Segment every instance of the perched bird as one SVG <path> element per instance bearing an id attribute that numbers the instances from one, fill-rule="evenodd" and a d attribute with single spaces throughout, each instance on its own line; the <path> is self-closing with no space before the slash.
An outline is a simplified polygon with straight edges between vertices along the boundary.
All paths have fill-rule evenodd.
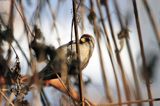
<path id="1" fill-rule="evenodd" d="M 76 46 L 76 42 L 73 41 L 68 43 L 61 46 L 55 50 L 54 51 L 54 55 L 49 62 L 38 74 L 39 79 L 45 80 L 49 80 L 52 79 L 57 78 L 57 73 L 60 76 L 65 76 L 65 74 L 74 75 L 79 73 L 76 68 L 76 67 L 79 63 L 80 69 L 81 72 L 87 65 L 93 52 L 94 48 L 94 39 L 91 35 L 87 34 L 84 34 L 84 36 L 83 34 L 79 40 L 79 44 L 80 56 L 78 61 L 77 59 Z M 31 77 L 27 76 L 23 76 L 22 79 L 22 80 L 27 81 Z M 3 80 L 3 79 L 1 76 L 0 79 L 1 83 Z M 35 76 L 32 76 L 31 79 L 34 77 Z"/>
<path id="2" fill-rule="evenodd" d="M 77 60 L 76 46 L 76 42 L 70 42 L 57 48 L 54 53 L 55 53 L 53 57 L 49 62 L 38 74 L 39 79 L 43 80 L 45 86 L 51 86 L 68 95 L 68 91 L 57 77 L 57 73 L 62 79 L 64 81 L 62 77 L 69 75 L 75 75 L 79 73 L 78 71 L 82 71 L 87 65 L 93 52 L 94 48 L 94 43 L 95 45 L 94 39 L 93 37 L 87 34 L 83 34 L 85 35 L 82 35 L 78 42 L 79 46 L 79 50 L 80 54 L 79 60 Z M 80 102 L 80 98 L 77 91 L 76 91 L 73 87 L 69 89 L 70 94 L 69 95 L 75 100 L 79 102 Z M 27 76 L 23 76 L 25 77 L 22 77 L 22 82 L 26 82 L 24 81 L 29 79 Z M 94 104 L 87 100 L 87 105 L 88 103 L 92 105 Z M 76 68 L 78 64 L 80 69 L 81 70 L 77 70 Z M 33 84 L 34 83 L 32 79 L 34 76 L 31 79 L 31 84 Z"/>
<path id="3" fill-rule="evenodd" d="M 56 73 L 60 75 L 61 76 L 64 74 L 62 73 L 73 75 L 78 73 L 80 73 L 76 71 L 76 67 L 78 63 L 80 66 L 80 71 L 82 71 L 87 65 L 91 56 L 92 56 L 93 51 L 94 47 L 94 38 L 90 35 L 86 34 L 82 35 L 82 36 L 79 41 L 79 45 L 80 55 L 79 60 L 77 60 L 76 46 L 76 42 L 70 42 L 64 45 L 63 45 L 56 49 L 56 54 L 55 58 L 48 63 L 46 67 L 39 72 L 39 75 L 40 79 L 47 80 L 55 78 L 57 78 Z"/>

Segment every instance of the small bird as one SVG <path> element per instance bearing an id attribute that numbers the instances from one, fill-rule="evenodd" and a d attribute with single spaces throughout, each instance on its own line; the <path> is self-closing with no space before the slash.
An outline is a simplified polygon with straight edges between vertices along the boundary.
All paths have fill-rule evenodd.
<path id="1" fill-rule="evenodd" d="M 38 73 L 36 75 L 38 74 L 39 79 L 45 80 L 49 80 L 52 79 L 57 78 L 57 73 L 60 76 L 65 76 L 66 74 L 73 75 L 80 73 L 76 71 L 76 67 L 78 63 L 80 67 L 80 71 L 82 71 L 87 65 L 93 52 L 95 44 L 94 38 L 90 35 L 89 34 L 85 34 L 83 35 L 82 35 L 78 42 L 79 46 L 80 56 L 78 61 L 77 59 L 76 46 L 76 42 L 74 41 L 72 41 L 68 43 L 61 46 L 55 50 L 56 54 L 55 52 L 54 58 L 52 58 L 46 66 Z M 22 82 L 26 80 L 26 81 L 31 78 L 31 80 L 34 76 L 31 77 L 27 76 L 22 76 Z M 3 79 L 4 78 L 0 77 L 0 81 L 2 80 L 3 82 Z"/>
<path id="2" fill-rule="evenodd" d="M 62 73 L 73 75 L 77 74 L 76 68 L 77 64 L 79 64 L 80 70 L 81 71 L 86 67 L 92 55 L 94 49 L 94 45 L 95 43 L 94 39 L 91 35 L 87 34 L 83 34 L 80 39 L 78 45 L 79 43 L 79 47 L 80 55 L 79 60 L 77 60 L 76 46 L 76 42 L 72 41 L 68 43 L 63 45 L 56 49 L 56 54 L 55 58 L 48 63 L 46 67 L 41 70 L 38 75 L 41 78 L 39 79 L 48 80 L 55 78 L 57 78 L 57 75 L 55 74 L 59 74 L 61 76 L 66 76 Z"/>
<path id="3" fill-rule="evenodd" d="M 50 59 L 49 63 L 38 73 L 37 72 L 39 80 L 39 79 L 43 80 L 45 86 L 52 86 L 62 92 L 68 95 L 68 91 L 57 77 L 57 73 L 61 77 L 63 81 L 65 80 L 64 76 L 69 74 L 70 75 L 75 75 L 79 73 L 79 72 L 76 71 L 76 66 L 79 65 L 80 70 L 77 71 L 82 71 L 87 65 L 92 55 L 94 49 L 95 43 L 94 39 L 91 35 L 85 34 L 83 35 L 82 35 L 78 42 L 79 46 L 79 50 L 80 56 L 78 61 L 77 59 L 76 46 L 76 42 L 70 42 L 61 46 L 55 50 L 56 54 L 55 52 L 54 58 Z M 76 90 L 72 87 L 72 89 L 69 89 L 70 95 L 73 99 L 79 102 L 80 102 L 80 98 Z M 24 83 L 28 80 L 28 77 L 30 80 L 32 85 L 35 82 L 31 79 L 37 78 L 38 77 L 32 76 L 30 79 L 28 76 L 24 76 L 21 78 L 21 82 Z M 94 104 L 87 100 L 87 105 L 88 103 L 92 105 Z"/>

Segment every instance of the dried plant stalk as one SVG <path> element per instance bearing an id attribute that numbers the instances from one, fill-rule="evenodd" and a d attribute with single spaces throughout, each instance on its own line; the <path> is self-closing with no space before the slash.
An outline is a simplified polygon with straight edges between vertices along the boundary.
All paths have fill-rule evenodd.
<path id="1" fill-rule="evenodd" d="M 147 76 L 148 76 L 148 74 L 146 66 L 146 60 L 144 50 L 142 38 L 142 35 L 140 25 L 138 13 L 137 7 L 136 0 L 132 0 L 133 5 L 134 9 L 134 13 L 135 17 L 137 30 L 139 39 L 141 54 L 142 58 L 143 68 L 146 72 L 146 76 L 147 75 L 145 79 L 146 80 L 146 84 L 148 96 L 149 99 L 152 99 L 152 95 L 150 86 L 150 82 Z M 151 101 L 149 102 L 150 106 L 153 106 L 153 101 Z"/>
<path id="2" fill-rule="evenodd" d="M 131 49 L 128 37 L 129 36 L 128 29 L 128 25 L 124 26 L 121 16 L 120 11 L 119 5 L 118 7 L 116 0 L 114 3 L 116 8 L 117 14 L 117 15 L 121 29 L 121 32 L 124 32 L 125 35 L 122 35 L 125 37 L 121 39 L 125 39 L 126 44 L 127 48 L 127 51 L 129 55 L 129 59 L 131 63 L 132 72 L 133 76 L 136 89 L 136 98 L 137 100 L 141 99 L 141 95 L 138 79 L 137 74 L 135 68 L 135 66 L 132 53 L 131 54 Z M 143 104 L 140 103 L 137 105 L 141 106 Z M 127 24 L 129 23 L 124 23 Z M 126 21 L 128 21 L 127 19 Z"/>
<path id="3" fill-rule="evenodd" d="M 5 95 L 0 89 L 0 94 L 4 97 L 11 106 L 15 106 L 12 102 L 11 103 L 7 96 L 5 96 Z"/>
<path id="4" fill-rule="evenodd" d="M 76 46 L 77 60 L 80 60 L 80 54 L 79 43 L 78 45 L 79 41 L 78 31 L 77 18 L 77 13 L 76 4 L 74 0 L 72 0 L 73 10 L 73 17 L 74 27 L 76 42 Z M 80 105 L 83 106 L 84 106 L 83 101 L 83 86 L 82 75 L 82 71 L 80 71 L 80 66 L 79 63 L 77 68 L 79 73 L 78 76 L 79 84 L 79 88 L 80 98 L 82 104 Z"/>
<path id="5" fill-rule="evenodd" d="M 16 3 L 14 3 L 17 11 L 19 14 L 24 24 L 25 29 L 27 37 L 28 45 L 29 47 L 29 43 L 30 41 L 29 42 L 28 30 L 33 38 L 34 36 L 31 30 L 30 29 L 28 24 L 27 23 L 23 10 L 23 8 L 21 0 L 20 1 L 20 7 L 22 12 L 22 14 L 18 8 Z M 33 70 L 34 68 L 33 69 L 34 65 L 33 67 L 34 62 L 33 64 L 33 58 L 31 57 L 33 57 L 30 46 L 29 48 L 30 60 L 31 64 L 30 62 L 31 65 L 30 65 Z M 35 71 L 31 70 L 31 74 L 32 72 L 35 73 L 33 72 Z"/>
<path id="6" fill-rule="evenodd" d="M 138 77 L 136 71 L 135 64 L 133 59 L 133 55 L 130 48 L 131 47 L 129 42 L 127 38 L 125 38 L 127 46 L 128 52 L 130 59 L 132 71 L 134 82 L 134 83 L 136 90 L 136 100 L 140 100 L 142 99 L 141 95 L 141 92 L 139 84 Z M 140 103 L 137 105 L 141 106 L 143 104 Z"/>
<path id="7" fill-rule="evenodd" d="M 155 20 L 149 6 L 147 0 L 142 0 L 147 12 L 151 23 L 155 34 L 156 35 L 156 39 L 159 44 L 160 44 L 160 35 L 158 29 L 157 29 Z"/>
<path id="8" fill-rule="evenodd" d="M 56 16 L 54 12 L 53 13 L 51 5 L 49 1 L 50 0 L 45 1 L 47 2 L 49 9 L 50 10 L 53 22 L 52 29 L 55 28 L 55 32 L 56 30 L 58 44 L 61 45 L 61 41 L 59 33 L 56 22 Z"/>
<path id="9" fill-rule="evenodd" d="M 97 25 L 96 18 L 95 16 L 93 19 L 93 30 L 95 33 L 96 38 L 98 46 L 98 50 L 99 54 L 100 63 L 102 71 L 103 85 L 104 83 L 105 90 L 105 94 L 107 98 L 109 101 L 109 102 L 113 102 L 113 99 L 111 94 L 111 90 L 110 90 L 108 81 L 107 77 L 105 73 L 104 62 L 103 64 L 102 53 L 100 43 L 100 35 L 101 37 L 100 32 L 100 27 Z M 90 0 L 91 11 L 90 9 L 90 11 L 95 13 L 94 9 L 93 0 Z"/>
<path id="10" fill-rule="evenodd" d="M 160 98 L 155 98 L 153 99 L 140 100 L 137 100 L 124 102 L 120 103 L 123 105 L 134 104 L 144 103 L 147 102 L 151 102 L 152 100 L 152 102 L 156 101 L 160 101 Z M 100 104 L 96 106 L 119 106 L 121 104 L 117 103 L 109 103 L 107 104 Z"/>
<path id="11" fill-rule="evenodd" d="M 120 104 L 121 102 L 121 95 L 120 88 L 119 84 L 118 79 L 115 68 L 113 61 L 113 57 L 112 59 L 113 53 L 112 48 L 110 42 L 107 31 L 104 20 L 102 11 L 100 5 L 99 1 L 97 0 L 97 4 L 99 13 L 100 14 L 101 22 L 103 29 L 107 40 L 108 50 L 107 48 L 109 55 L 109 56 L 113 70 L 116 84 L 117 91 L 118 95 L 118 100 Z"/>
<path id="12" fill-rule="evenodd" d="M 87 10 L 94 13 L 94 15 L 98 13 L 100 17 L 101 27 L 97 22 L 99 21 L 96 16 L 93 16 L 93 22 L 92 26 L 95 33 L 98 46 L 98 49 L 100 64 L 102 70 L 103 84 L 105 88 L 105 92 L 108 103 L 104 104 L 100 104 L 98 105 L 112 106 L 119 105 L 117 106 L 127 105 L 131 105 L 133 104 L 141 106 L 144 102 L 148 102 L 152 106 L 153 106 L 154 101 L 160 101 L 160 98 L 152 98 L 152 94 L 150 84 L 150 80 L 148 77 L 148 72 L 144 49 L 139 17 L 138 15 L 138 11 L 136 3 L 136 0 L 132 0 L 133 5 L 136 24 L 138 36 L 139 38 L 140 48 L 144 70 L 146 72 L 144 76 L 145 76 L 146 86 L 147 87 L 148 99 L 144 100 L 141 98 L 141 94 L 137 75 L 132 50 L 129 39 L 126 37 L 122 38 L 125 40 L 126 44 L 131 65 L 134 83 L 136 91 L 136 100 L 131 100 L 129 85 L 125 71 L 123 66 L 122 59 L 120 55 L 114 32 L 114 28 L 112 23 L 113 21 L 110 16 L 109 3 L 108 5 L 109 0 L 90 0 L 91 8 L 90 10 L 85 4 L 85 0 L 72 0 L 73 6 L 73 16 L 71 32 L 71 41 L 73 36 L 72 37 L 73 27 L 74 27 L 76 41 L 77 61 L 80 57 L 80 52 L 78 43 L 79 43 L 78 25 L 78 21 L 77 17 L 78 13 L 78 7 L 83 6 Z M 89 106 L 95 105 L 83 97 L 83 93 L 82 74 L 78 65 L 77 68 L 81 74 L 78 75 L 79 85 L 79 93 L 71 86 L 64 83 L 58 74 L 57 75 L 58 79 L 46 80 L 43 82 L 47 85 L 38 86 L 41 87 L 47 86 L 48 84 L 69 96 L 73 101 L 74 105 L 85 105 Z M 22 20 L 24 29 L 27 36 L 28 44 L 29 47 L 29 43 L 32 38 L 35 38 L 35 34 L 31 31 L 30 27 L 32 26 L 27 22 L 28 14 L 25 15 L 24 7 L 23 3 L 26 3 L 21 0 L 17 1 L 18 0 L 9 0 L 10 5 L 7 25 L 6 26 L 2 16 L 0 12 L 0 34 L 3 33 L 3 29 L 11 28 L 12 32 L 14 32 L 14 27 L 13 27 L 15 15 L 14 10 L 17 10 Z M 60 41 L 59 30 L 56 23 L 57 23 L 56 16 L 58 12 L 61 0 L 58 1 L 57 11 L 52 11 L 52 5 L 51 1 L 47 0 L 46 1 L 42 0 L 40 1 L 36 0 L 37 4 L 36 5 L 37 7 L 33 14 L 34 14 L 34 19 L 31 25 L 42 24 L 41 23 L 41 11 L 47 4 L 50 14 L 51 14 L 53 23 L 51 29 L 55 28 L 59 45 L 61 45 Z M 101 31 L 103 31 L 105 36 L 104 35 L 106 46 L 109 56 L 113 70 L 117 90 L 118 102 L 114 101 L 114 98 L 112 94 L 112 90 L 110 88 L 109 81 L 107 76 L 105 72 L 105 65 L 103 59 L 102 47 L 101 42 Z M 148 15 L 153 31 L 156 36 L 156 40 L 160 43 L 160 35 L 158 29 L 156 25 L 156 21 L 151 10 L 150 5 L 146 0 L 142 0 L 144 6 Z M 32 71 L 36 71 L 36 65 L 37 60 L 34 59 L 30 46 L 29 49 L 31 62 L 27 57 L 25 53 L 22 49 L 17 40 L 14 38 L 12 39 L 17 45 L 19 50 L 21 51 L 27 62 L 29 67 Z M 121 31 L 125 30 L 128 26 L 124 24 L 120 13 L 119 6 L 115 0 L 111 0 L 109 1 L 114 2 L 116 10 L 117 17 L 120 25 Z M 113 45 L 115 49 L 115 55 L 113 52 L 112 43 L 110 39 L 109 40 L 109 35 L 107 29 L 107 25 L 105 25 L 105 22 L 102 9 L 102 5 L 104 5 L 107 16 L 108 21 L 113 41 Z M 4 98 L 0 103 L 7 102 L 6 105 L 10 105 L 13 106 L 17 104 L 12 102 L 13 100 L 13 96 L 7 97 L 5 93 L 2 89 L 0 91 L 0 96 Z M 120 71 L 121 76 L 126 98 L 126 101 L 122 101 L 123 98 L 121 92 L 118 78 L 116 71 Z M 81 11 L 82 19 L 83 17 L 81 24 L 82 28 L 81 33 L 83 33 L 85 28 L 84 17 L 82 16 L 86 15 L 87 11 Z M 7 60 L 7 67 L 12 57 L 12 55 L 10 51 L 12 42 L 10 43 L 7 56 L 5 60 Z M 46 97 L 45 98 L 45 93 L 41 90 L 41 94 L 43 99 L 41 99 L 43 105 L 50 105 Z M 4 38 L 0 36 L 0 39 L 3 43 Z M 2 75 L 0 81 L 5 80 Z M 97 5 L 95 8 L 92 3 L 96 3 Z M 120 67 L 120 70 L 116 70 L 117 66 Z M 21 79 L 14 82 L 14 83 L 20 82 Z M 128 30 L 126 35 L 129 36 Z M 2 85 L 1 88 L 7 87 Z M 3 52 L 2 48 L 3 44 L 0 49 Z M 7 93 L 11 91 L 7 89 Z M 98 9 L 98 12 L 93 10 Z M 20 83 L 16 84 L 20 86 Z M 46 84 L 47 80 L 49 82 Z M 116 55 L 116 58 L 113 56 Z M 1 1 L 7 1 L 3 0 Z M 78 4 L 78 6 L 75 5 Z M 31 39 L 30 36 L 28 36 L 31 35 Z M 37 22 L 38 19 L 38 24 Z"/>
<path id="13" fill-rule="evenodd" d="M 129 86 L 127 82 L 124 70 L 121 59 L 118 48 L 115 37 L 113 28 L 112 23 L 111 17 L 110 16 L 110 12 L 108 4 L 108 1 L 106 1 L 105 4 L 106 13 L 108 18 L 109 26 L 110 26 L 111 34 L 114 44 L 116 56 L 118 64 L 119 65 L 122 77 L 123 85 L 125 91 L 126 99 L 129 100 L 130 100 L 130 95 Z M 115 3 L 115 0 L 114 1 Z"/>

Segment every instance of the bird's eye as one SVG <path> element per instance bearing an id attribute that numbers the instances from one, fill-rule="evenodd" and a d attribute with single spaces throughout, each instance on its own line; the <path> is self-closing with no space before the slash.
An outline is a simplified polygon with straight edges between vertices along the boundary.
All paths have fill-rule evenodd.
<path id="1" fill-rule="evenodd" d="M 87 37 L 86 40 L 86 42 L 89 42 L 90 40 L 91 39 Z"/>

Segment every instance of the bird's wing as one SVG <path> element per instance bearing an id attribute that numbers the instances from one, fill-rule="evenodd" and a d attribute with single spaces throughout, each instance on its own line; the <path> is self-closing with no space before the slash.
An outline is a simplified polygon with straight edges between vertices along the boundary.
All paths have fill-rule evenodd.
<path id="1" fill-rule="evenodd" d="M 79 44 L 80 54 L 80 61 L 77 60 L 76 45 L 74 41 L 72 44 L 70 43 L 60 46 L 56 51 L 56 55 L 53 61 L 48 64 L 39 74 L 42 79 L 49 79 L 54 78 L 56 73 L 60 73 L 61 77 L 65 80 L 68 74 L 68 71 L 73 71 L 71 72 L 76 73 L 75 70 L 76 72 L 75 68 L 78 62 L 80 62 L 80 70 L 83 70 L 87 65 L 89 61 L 91 54 L 90 48 L 88 43 L 83 44 Z"/>
<path id="2" fill-rule="evenodd" d="M 57 74 L 60 76 L 61 76 L 60 73 L 60 71 L 58 70 L 56 70 L 55 65 L 54 66 L 52 62 L 49 62 L 38 74 L 38 75 L 40 79 L 47 80 L 57 78 L 57 77 L 56 73 Z"/>
<path id="3" fill-rule="evenodd" d="M 83 70 L 87 65 L 89 61 L 91 55 L 91 51 L 89 47 L 89 43 L 88 45 L 87 43 L 80 46 L 80 58 L 81 62 L 80 65 L 80 69 Z"/>
<path id="4" fill-rule="evenodd" d="M 77 56 L 76 49 L 76 45 L 74 42 L 73 44 L 65 45 L 61 47 L 58 49 L 59 53 L 63 53 L 58 55 L 62 57 L 60 58 L 66 59 L 63 61 L 66 61 L 68 65 L 77 64 L 74 62 L 77 62 Z M 86 67 L 90 57 L 91 52 L 90 54 L 90 48 L 88 43 L 83 43 L 85 44 L 79 44 L 80 56 L 80 69 L 82 70 Z"/>

